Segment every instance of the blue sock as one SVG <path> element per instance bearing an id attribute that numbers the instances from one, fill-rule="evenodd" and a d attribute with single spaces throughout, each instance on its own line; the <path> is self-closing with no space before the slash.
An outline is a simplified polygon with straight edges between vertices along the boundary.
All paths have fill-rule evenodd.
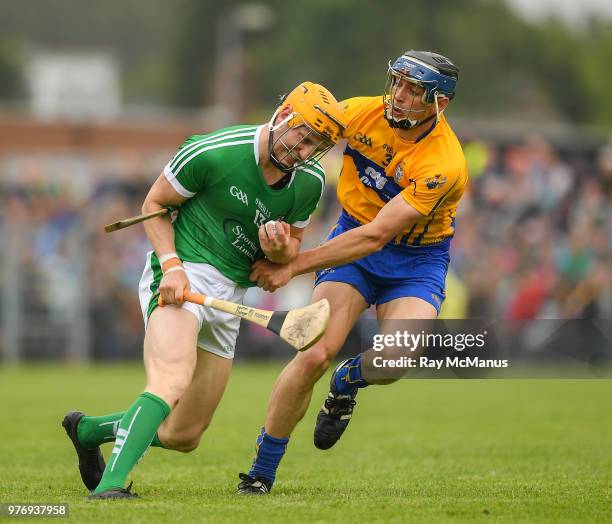
<path id="1" fill-rule="evenodd" d="M 265 431 L 265 427 L 262 427 L 256 442 L 256 455 L 248 475 L 252 477 L 261 477 L 272 483 L 274 482 L 277 469 L 281 460 L 285 453 L 289 438 L 276 438 L 269 435 Z"/>
<path id="2" fill-rule="evenodd" d="M 361 353 L 355 357 L 347 361 L 340 369 L 336 371 L 335 381 L 334 385 L 335 385 L 336 392 L 342 395 L 353 395 L 356 391 L 357 388 L 363 388 L 368 386 L 370 384 L 362 377 L 361 362 Z"/>

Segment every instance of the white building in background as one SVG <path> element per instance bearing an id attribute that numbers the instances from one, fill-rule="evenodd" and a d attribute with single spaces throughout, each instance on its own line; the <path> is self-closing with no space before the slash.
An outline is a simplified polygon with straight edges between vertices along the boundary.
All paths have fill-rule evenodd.
<path id="1" fill-rule="evenodd" d="M 30 105 L 33 115 L 44 120 L 68 120 L 73 121 L 96 120 L 108 120 L 118 117 L 122 107 L 120 76 L 118 64 L 112 55 L 104 53 L 60 52 L 42 52 L 34 55 L 27 67 L 26 78 L 31 97 Z"/>
<path id="2" fill-rule="evenodd" d="M 612 1 L 608 0 L 506 0 L 506 3 L 527 20 L 535 22 L 539 22 L 548 17 L 556 17 L 564 21 L 568 27 L 575 29 L 583 30 L 587 28 L 589 18 L 612 20 Z"/>

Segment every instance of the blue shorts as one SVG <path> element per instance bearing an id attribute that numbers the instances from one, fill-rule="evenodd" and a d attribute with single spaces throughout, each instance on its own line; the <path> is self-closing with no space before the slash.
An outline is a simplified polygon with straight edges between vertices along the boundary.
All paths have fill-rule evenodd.
<path id="1" fill-rule="evenodd" d="M 398 298 L 409 297 L 420 298 L 433 305 L 438 313 L 445 298 L 445 282 L 450 258 L 449 254 L 450 238 L 440 243 L 416 247 L 389 243 L 380 251 L 345 265 L 324 269 L 317 272 L 315 286 L 324 281 L 344 282 L 353 286 L 361 293 L 368 304 L 382 304 Z M 358 221 L 343 211 L 327 239 L 330 240 L 346 231 L 361 225 Z"/>

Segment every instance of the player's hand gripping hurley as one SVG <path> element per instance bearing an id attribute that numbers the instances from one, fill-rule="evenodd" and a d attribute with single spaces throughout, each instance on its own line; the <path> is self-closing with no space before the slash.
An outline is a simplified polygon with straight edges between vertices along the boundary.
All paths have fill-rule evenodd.
<path id="1" fill-rule="evenodd" d="M 329 321 L 330 309 L 328 301 L 324 299 L 304 307 L 287 311 L 269 311 L 246 306 L 185 290 L 184 299 L 190 302 L 222 311 L 248 320 L 268 329 L 278 335 L 298 351 L 304 351 L 317 342 L 324 333 Z M 160 296 L 160 305 L 164 304 Z"/>

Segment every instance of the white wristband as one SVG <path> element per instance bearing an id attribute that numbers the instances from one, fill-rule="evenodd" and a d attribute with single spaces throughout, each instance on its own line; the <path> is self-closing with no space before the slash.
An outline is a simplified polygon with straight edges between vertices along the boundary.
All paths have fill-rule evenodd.
<path id="1" fill-rule="evenodd" d="M 177 254 L 175 253 L 168 253 L 158 257 L 158 258 L 160 265 L 162 265 L 169 260 L 173 259 L 174 258 L 179 258 Z"/>
<path id="2" fill-rule="evenodd" d="M 175 271 L 185 271 L 184 267 L 181 265 L 177 266 L 174 266 L 170 268 L 165 272 L 162 274 L 165 276 L 169 273 Z"/>

